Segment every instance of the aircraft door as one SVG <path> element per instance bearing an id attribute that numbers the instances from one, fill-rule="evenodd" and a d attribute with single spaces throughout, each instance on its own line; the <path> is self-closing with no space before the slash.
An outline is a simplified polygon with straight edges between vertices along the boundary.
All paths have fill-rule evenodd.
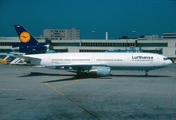
<path id="1" fill-rule="evenodd" d="M 153 62 L 154 66 L 158 64 L 160 64 L 160 60 L 158 56 L 157 58 L 153 60 Z"/>
<path id="2" fill-rule="evenodd" d="M 116 59 L 116 65 L 120 67 L 122 68 L 120 69 L 123 69 L 125 65 L 129 64 L 127 65 L 131 64 L 130 63 L 129 59 L 126 59 L 122 56 Z"/>
<path id="3" fill-rule="evenodd" d="M 150 65 L 153 66 L 155 66 L 157 62 L 158 64 L 159 62 L 159 58 L 157 57 L 155 58 L 150 61 Z"/>
<path id="4" fill-rule="evenodd" d="M 154 62 L 153 64 L 154 61 L 150 61 L 150 65 L 153 66 L 154 66 Z"/>
<path id="5" fill-rule="evenodd" d="M 91 59 L 92 64 L 93 63 L 97 62 L 96 61 L 96 60 L 93 56 Z"/>
<path id="6" fill-rule="evenodd" d="M 45 65 L 47 65 L 51 63 L 50 57 L 51 56 L 48 55 L 44 56 L 44 57 L 42 61 L 44 62 L 41 62 Z"/>

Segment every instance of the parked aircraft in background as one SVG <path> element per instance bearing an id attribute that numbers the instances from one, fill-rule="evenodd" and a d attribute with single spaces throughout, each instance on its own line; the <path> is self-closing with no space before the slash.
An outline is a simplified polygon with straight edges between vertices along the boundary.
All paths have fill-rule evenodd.
<path id="1" fill-rule="evenodd" d="M 47 54 L 42 52 L 46 51 L 46 45 L 42 44 L 39 44 L 36 40 L 23 26 L 19 25 L 15 25 L 15 28 L 19 37 L 21 41 L 21 47 L 20 45 L 21 52 L 34 53 L 37 51 L 37 53 L 43 53 L 41 54 L 36 54 L 24 55 L 14 54 L 15 57 L 22 58 L 28 63 L 32 65 L 42 67 L 59 69 L 64 67 L 65 68 L 72 68 L 73 70 L 77 70 L 77 75 L 80 75 L 84 73 L 89 73 L 94 74 L 98 76 L 109 76 L 111 70 L 140 70 L 145 71 L 145 72 L 147 76 L 148 71 L 151 70 L 159 69 L 167 66 L 171 64 L 172 62 L 165 56 L 157 54 L 150 53 L 136 52 L 131 53 L 127 52 L 122 53 L 120 52 L 111 52 L 93 53 L 95 52 L 89 53 L 49 53 Z"/>

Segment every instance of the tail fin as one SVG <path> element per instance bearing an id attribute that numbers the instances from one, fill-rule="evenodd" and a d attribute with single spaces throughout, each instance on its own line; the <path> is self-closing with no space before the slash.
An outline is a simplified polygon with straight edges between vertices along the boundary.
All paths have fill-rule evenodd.
<path id="1" fill-rule="evenodd" d="M 12 47 L 19 47 L 19 52 L 22 52 L 28 54 L 33 54 L 42 53 L 46 53 L 47 49 L 47 47 L 50 48 L 44 43 L 39 43 L 26 29 L 21 25 L 14 25 L 16 31 L 18 35 L 21 42 L 21 43 L 12 44 Z"/>
<path id="2" fill-rule="evenodd" d="M 14 25 L 16 31 L 18 35 L 21 42 L 21 44 L 28 45 L 38 45 L 39 44 L 37 40 L 21 25 Z"/>

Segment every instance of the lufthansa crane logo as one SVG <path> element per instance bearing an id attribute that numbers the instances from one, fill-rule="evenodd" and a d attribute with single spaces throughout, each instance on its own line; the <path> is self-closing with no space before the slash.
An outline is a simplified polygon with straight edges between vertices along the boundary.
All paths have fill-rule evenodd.
<path id="1" fill-rule="evenodd" d="M 29 42 L 30 38 L 30 34 L 27 32 L 23 32 L 20 34 L 20 38 L 21 42 L 25 43 Z"/>

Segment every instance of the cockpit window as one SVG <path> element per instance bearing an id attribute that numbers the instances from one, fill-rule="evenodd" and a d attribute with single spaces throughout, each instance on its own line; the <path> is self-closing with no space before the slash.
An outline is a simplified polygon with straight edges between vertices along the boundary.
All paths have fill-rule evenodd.
<path id="1" fill-rule="evenodd" d="M 168 60 L 168 58 L 163 58 L 164 61 Z"/>

